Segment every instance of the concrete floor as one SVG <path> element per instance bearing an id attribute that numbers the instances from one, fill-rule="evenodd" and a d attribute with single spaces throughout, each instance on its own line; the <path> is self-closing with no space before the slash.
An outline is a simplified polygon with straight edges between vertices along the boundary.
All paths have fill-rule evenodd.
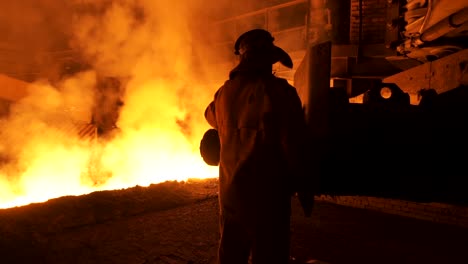
<path id="1" fill-rule="evenodd" d="M 18 219 L 19 210 L 13 218 L 10 210 L 0 214 L 1 229 L 8 232 L 0 235 L 0 264 L 25 263 L 104 263 L 209 264 L 214 263 L 219 235 L 218 226 L 218 204 L 216 196 L 209 195 L 207 198 L 161 210 L 150 210 L 134 215 L 122 215 L 102 221 L 90 221 L 82 225 L 71 225 L 66 228 L 55 229 L 52 220 L 59 222 L 60 217 L 44 216 L 42 220 L 34 217 L 27 209 L 23 211 L 31 216 L 28 223 L 19 224 L 11 221 Z M 440 224 L 372 211 L 342 206 L 325 202 L 317 202 L 312 218 L 304 218 L 297 200 L 293 199 L 291 255 L 297 263 L 362 264 L 412 264 L 416 263 L 433 264 L 468 264 L 468 229 Z M 125 205 L 112 196 L 117 205 L 112 211 L 113 215 Z M 66 213 L 62 203 L 54 212 Z M 38 225 L 48 221 L 48 225 Z M 217 186 L 212 186 L 213 192 Z"/>

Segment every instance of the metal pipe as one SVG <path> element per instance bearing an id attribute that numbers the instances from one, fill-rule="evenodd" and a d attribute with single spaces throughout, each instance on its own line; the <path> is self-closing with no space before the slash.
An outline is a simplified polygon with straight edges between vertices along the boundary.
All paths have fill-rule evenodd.
<path id="1" fill-rule="evenodd" d="M 458 12 L 451 15 L 442 20 L 429 28 L 422 33 L 420 37 L 420 42 L 429 42 L 434 40 L 440 37 L 461 26 L 468 21 L 468 8 L 464 8 Z"/>
<path id="2" fill-rule="evenodd" d="M 423 32 L 429 18 L 432 12 L 432 0 L 428 0 L 427 6 L 428 4 L 426 15 L 425 14 L 424 19 L 418 32 L 420 35 Z"/>
<path id="3" fill-rule="evenodd" d="M 362 58 L 362 44 L 363 26 L 363 4 L 362 6 L 363 0 L 359 0 L 358 4 L 359 16 L 359 23 L 358 40 L 358 44 L 357 53 L 356 62 L 360 62 Z"/>
<path id="4" fill-rule="evenodd" d="M 328 40 L 328 36 L 326 28 L 326 23 L 325 16 L 327 13 L 325 2 L 324 0 L 308 0 L 309 10 L 307 20 L 307 37 L 308 37 L 307 41 L 309 45 L 320 43 Z"/>

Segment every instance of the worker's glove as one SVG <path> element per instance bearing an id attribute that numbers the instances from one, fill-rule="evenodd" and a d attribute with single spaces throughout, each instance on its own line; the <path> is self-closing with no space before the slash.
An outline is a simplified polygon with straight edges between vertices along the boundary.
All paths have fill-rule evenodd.
<path id="1" fill-rule="evenodd" d="M 297 194 L 301 205 L 303 209 L 304 215 L 306 217 L 311 217 L 314 205 L 314 196 L 313 192 L 309 191 L 299 191 Z"/>

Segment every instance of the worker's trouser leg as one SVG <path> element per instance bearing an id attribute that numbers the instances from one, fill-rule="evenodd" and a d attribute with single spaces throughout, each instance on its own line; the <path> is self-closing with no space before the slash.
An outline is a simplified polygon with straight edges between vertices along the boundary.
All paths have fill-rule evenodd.
<path id="1" fill-rule="evenodd" d="M 220 217 L 220 234 L 221 234 L 218 252 L 218 264 L 247 264 L 249 259 L 250 251 L 250 245 L 249 236 L 245 227 L 240 223 L 230 218 L 224 217 L 222 214 Z"/>
<path id="2" fill-rule="evenodd" d="M 257 227 L 252 243 L 252 264 L 268 264 L 272 263 L 277 264 L 286 264 L 289 262 L 290 250 L 290 216 L 289 212 L 269 218 L 257 223 Z"/>
<path id="3" fill-rule="evenodd" d="M 253 223 L 245 224 L 222 216 L 220 217 L 221 237 L 219 246 L 218 259 L 219 264 L 247 264 L 251 253 L 252 264 L 287 264 L 289 260 L 290 236 L 290 214 L 287 212 L 283 214 L 275 214 L 275 216 L 264 217 L 260 220 Z"/>

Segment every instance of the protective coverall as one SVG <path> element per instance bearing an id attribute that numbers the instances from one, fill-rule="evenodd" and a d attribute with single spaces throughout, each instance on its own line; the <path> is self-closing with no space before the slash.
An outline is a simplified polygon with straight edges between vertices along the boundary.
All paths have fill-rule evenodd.
<path id="1" fill-rule="evenodd" d="M 229 79 L 218 90 L 205 112 L 206 119 L 211 126 L 218 130 L 221 146 L 219 174 L 220 231 L 221 235 L 218 258 L 220 264 L 247 264 L 250 255 L 253 264 L 281 264 L 289 262 L 290 211 L 291 196 L 300 180 L 301 173 L 303 169 L 303 148 L 305 141 L 305 120 L 300 99 L 295 88 L 286 81 L 273 75 L 271 62 L 263 60 L 262 55 L 251 55 L 248 60 L 241 61 L 239 65 L 230 72 Z"/>

